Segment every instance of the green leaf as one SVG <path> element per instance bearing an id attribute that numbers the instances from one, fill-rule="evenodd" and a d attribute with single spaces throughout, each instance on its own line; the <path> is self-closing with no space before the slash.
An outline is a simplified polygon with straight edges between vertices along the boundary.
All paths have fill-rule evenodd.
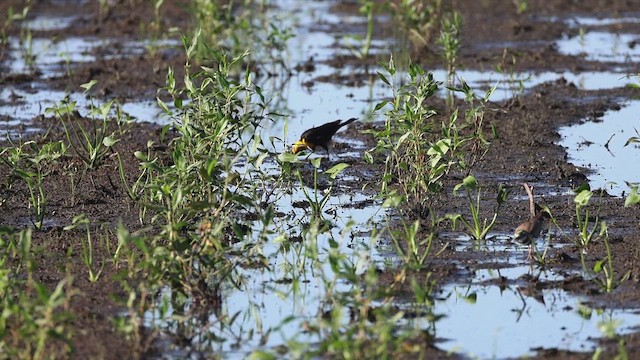
<path id="1" fill-rule="evenodd" d="M 477 293 L 475 292 L 472 293 L 467 295 L 462 295 L 458 296 L 460 297 L 466 302 L 470 304 L 475 304 L 477 301 Z"/>
<path id="2" fill-rule="evenodd" d="M 340 163 L 335 165 L 329 169 L 324 172 L 329 175 L 332 179 L 336 178 L 338 174 L 348 167 L 349 167 L 349 164 L 344 163 Z"/>
<path id="3" fill-rule="evenodd" d="M 274 360 L 278 358 L 278 357 L 263 350 L 257 350 L 253 352 L 247 357 L 247 360 Z"/>
<path id="4" fill-rule="evenodd" d="M 592 317 L 593 311 L 593 309 L 583 304 L 580 303 L 579 302 L 577 311 L 580 316 L 581 317 L 586 320 L 588 320 Z"/>
<path id="5" fill-rule="evenodd" d="M 84 89 L 84 93 L 87 93 L 92 87 L 98 83 L 98 81 L 94 79 L 95 80 L 92 80 L 87 83 L 81 84 L 80 87 Z"/>
<path id="6" fill-rule="evenodd" d="M 399 206 L 402 202 L 404 198 L 402 197 L 404 196 L 394 193 L 392 193 L 385 199 L 382 205 L 382 208 L 395 208 Z"/>
<path id="7" fill-rule="evenodd" d="M 499 184 L 498 192 L 497 197 L 497 202 L 498 204 L 502 204 L 506 202 L 509 194 L 509 191 L 505 189 L 503 185 L 501 184 Z"/>
<path id="8" fill-rule="evenodd" d="M 452 229 L 455 230 L 456 228 L 457 221 L 460 219 L 462 219 L 462 215 L 460 214 L 446 214 L 444 218 L 452 222 Z"/>
<path id="9" fill-rule="evenodd" d="M 298 162 L 298 158 L 297 155 L 290 152 L 284 152 L 280 154 L 279 154 L 277 158 L 281 163 L 296 163 Z"/>
<path id="10" fill-rule="evenodd" d="M 582 190 L 582 191 L 578 193 L 574 199 L 574 202 L 580 206 L 585 206 L 589 201 L 593 194 L 593 192 L 589 190 Z"/>
<path id="11" fill-rule="evenodd" d="M 640 196 L 638 193 L 638 189 L 637 187 L 633 187 L 630 192 L 625 201 L 625 207 L 627 207 L 640 203 Z"/>
<path id="12" fill-rule="evenodd" d="M 374 111 L 376 112 L 388 104 L 389 102 L 388 100 L 384 100 L 380 102 L 375 106 L 375 107 Z"/>
<path id="13" fill-rule="evenodd" d="M 466 189 L 471 190 L 475 190 L 477 187 L 477 182 L 474 176 L 470 175 L 464 179 L 462 183 L 463 183 Z"/>
<path id="14" fill-rule="evenodd" d="M 442 156 L 443 155 L 447 153 L 450 148 L 452 139 L 441 139 L 435 144 L 427 150 L 427 155 L 431 156 L 438 155 Z"/>
<path id="15" fill-rule="evenodd" d="M 602 271 L 602 267 L 604 262 L 604 260 L 600 260 L 596 262 L 593 268 L 594 272 L 596 273 L 600 273 Z"/>
<path id="16" fill-rule="evenodd" d="M 108 136 L 103 139 L 103 145 L 107 147 L 111 147 L 112 146 L 120 140 L 118 139 L 116 139 L 112 136 Z"/>
<path id="17" fill-rule="evenodd" d="M 391 86 L 390 82 L 389 81 L 381 72 L 377 72 L 377 73 L 379 77 L 383 82 L 389 86 Z"/>
<path id="18" fill-rule="evenodd" d="M 313 168 L 319 169 L 321 165 L 321 160 L 323 159 L 319 157 L 310 160 L 311 164 L 315 167 Z"/>
<path id="19" fill-rule="evenodd" d="M 140 151 L 135 151 L 134 154 L 135 157 L 140 160 L 145 161 L 147 160 L 147 155 Z"/>
<path id="20" fill-rule="evenodd" d="M 157 103 L 162 110 L 167 114 L 171 114 L 171 112 L 165 102 L 160 99 L 161 98 L 156 98 Z"/>
<path id="21" fill-rule="evenodd" d="M 577 194 L 585 190 L 590 190 L 590 187 L 588 183 L 584 183 L 577 187 L 578 188 L 574 189 L 574 193 Z"/>

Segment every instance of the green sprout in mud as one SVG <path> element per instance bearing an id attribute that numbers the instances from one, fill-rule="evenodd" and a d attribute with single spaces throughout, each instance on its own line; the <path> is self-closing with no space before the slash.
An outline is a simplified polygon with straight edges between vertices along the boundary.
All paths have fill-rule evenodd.
<path id="1" fill-rule="evenodd" d="M 446 85 L 447 88 L 452 88 L 454 85 L 454 81 L 456 74 L 457 57 L 460 49 L 461 43 L 460 34 L 462 21 L 459 12 L 453 12 L 449 17 L 445 17 L 442 21 L 442 29 L 437 42 L 441 47 L 443 51 L 443 57 L 447 76 Z M 453 95 L 450 90 L 447 94 L 447 104 L 449 108 L 453 108 Z"/>
<path id="2" fill-rule="evenodd" d="M 432 231 L 426 235 L 420 234 L 421 224 L 419 219 L 414 221 L 412 224 L 407 224 L 404 218 L 401 218 L 402 226 L 401 230 L 390 230 L 389 234 L 397 253 L 404 262 L 410 268 L 414 268 L 419 269 L 425 266 L 427 260 L 431 254 L 432 246 L 435 235 Z M 397 194 L 390 194 L 382 205 L 382 208 L 397 208 L 402 201 L 403 197 Z M 435 215 L 431 212 L 431 228 L 435 227 L 436 222 Z M 438 253 L 444 250 L 447 246 L 445 245 Z M 439 256 L 437 254 L 432 256 Z"/>
<path id="3" fill-rule="evenodd" d="M 26 1 L 22 10 L 23 11 L 18 12 L 12 7 L 8 8 L 4 18 L 0 18 L 0 21 L 2 21 L 2 25 L 0 27 L 0 60 L 4 60 L 4 52 L 7 48 L 8 36 L 8 32 L 11 27 L 17 22 L 25 20 L 30 10 L 31 1 Z"/>
<path id="4" fill-rule="evenodd" d="M 222 2 L 206 0 L 190 0 L 189 8 L 195 21 L 191 31 L 192 35 L 202 39 L 195 45 L 192 59 L 196 62 L 207 59 L 210 49 L 225 49 L 233 57 L 244 55 L 249 60 L 249 53 L 253 61 L 264 62 L 267 58 L 273 63 L 286 64 L 283 53 L 287 50 L 286 41 L 293 36 L 292 32 L 282 25 L 283 21 L 275 16 L 267 16 L 269 3 L 261 0 L 242 0 L 240 6 L 234 2 Z"/>
<path id="5" fill-rule="evenodd" d="M 362 4 L 359 10 L 361 14 L 367 15 L 367 29 L 365 38 L 361 40 L 361 49 L 351 49 L 354 55 L 359 59 L 364 59 L 368 57 L 371 45 L 374 27 L 374 2 L 370 0 L 359 0 Z M 353 35 L 348 37 L 355 40 L 360 40 L 360 37 Z"/>
<path id="6" fill-rule="evenodd" d="M 313 167 L 313 192 L 311 193 L 307 190 L 306 186 L 302 185 L 304 182 L 301 174 L 299 170 L 296 173 L 304 195 L 307 202 L 308 202 L 311 212 L 311 218 L 313 223 L 313 219 L 323 219 L 324 208 L 325 208 L 332 195 L 335 180 L 340 173 L 350 165 L 344 163 L 340 163 L 333 166 L 329 169 L 323 172 L 324 174 L 328 175 L 331 180 L 331 184 L 328 189 L 323 191 L 318 188 L 318 176 L 322 158 L 315 158 L 310 160 Z M 318 195 L 323 192 L 322 196 Z"/>
<path id="7" fill-rule="evenodd" d="M 72 298 L 78 293 L 72 287 L 72 277 L 66 277 L 52 287 L 35 281 L 34 270 L 36 265 L 31 246 L 31 229 L 24 229 L 20 233 L 8 232 L 0 228 L 0 306 L 3 310 L 0 316 L 0 347 L 4 357 L 19 359 L 38 359 L 65 358 L 69 356 L 71 350 L 70 341 L 70 317 L 66 310 Z"/>
<path id="8" fill-rule="evenodd" d="M 401 50 L 405 47 L 408 39 L 415 50 L 420 50 L 427 49 L 432 42 L 434 34 L 440 28 L 442 16 L 442 0 L 432 0 L 428 1 L 420 0 L 401 0 L 387 3 L 393 18 L 394 28 L 397 32 L 394 35 L 395 40 Z"/>
<path id="9" fill-rule="evenodd" d="M 528 0 L 513 0 L 513 3 L 516 9 L 516 13 L 520 15 L 521 14 L 525 13 L 528 10 L 529 6 Z"/>
<path id="10" fill-rule="evenodd" d="M 625 207 L 638 204 L 640 203 L 640 196 L 638 192 L 638 188 L 639 184 L 630 184 L 631 188 L 630 192 L 625 201 Z M 635 131 L 638 136 L 631 137 L 626 141 L 624 146 L 627 146 L 631 144 L 640 144 L 640 135 L 636 129 Z M 640 84 L 631 84 L 628 86 L 635 88 L 640 88 Z"/>
<path id="11" fill-rule="evenodd" d="M 107 263 L 103 262 L 97 271 L 95 267 L 93 244 L 90 227 L 90 222 L 86 215 L 82 214 L 74 217 L 71 224 L 63 228 L 66 232 L 78 228 L 82 228 L 86 233 L 86 242 L 82 241 L 82 251 L 81 258 L 88 270 L 88 279 L 92 284 L 98 281 Z"/>
<path id="12" fill-rule="evenodd" d="M 382 179 L 381 190 L 383 194 L 390 193 L 390 183 L 398 183 L 410 208 L 421 214 L 426 214 L 429 198 L 428 194 L 439 190 L 441 179 L 454 163 L 450 157 L 454 144 L 452 138 L 432 139 L 436 136 L 435 122 L 430 119 L 437 115 L 437 110 L 428 103 L 429 98 L 435 95 L 439 86 L 431 73 L 427 73 L 418 65 L 410 64 L 408 73 L 410 82 L 397 89 L 392 85 L 396 72 L 395 64 L 392 57 L 388 64 L 381 64 L 388 74 L 379 73 L 379 78 L 393 90 L 393 100 L 386 100 L 376 105 L 376 111 L 388 106 L 392 108 L 386 112 L 385 127 L 379 131 L 375 130 L 367 131 L 377 139 L 376 147 L 365 153 L 365 160 L 371 163 L 375 162 L 374 155 L 384 155 L 384 173 Z"/>
<path id="13" fill-rule="evenodd" d="M 596 275 L 594 280 L 604 292 L 610 293 L 616 288 L 630 278 L 631 272 L 630 270 L 620 277 L 616 279 L 616 274 L 613 265 L 613 259 L 611 249 L 609 242 L 608 230 L 605 222 L 603 220 L 601 227 L 600 236 L 604 241 L 606 253 L 605 258 L 597 261 L 592 269 Z"/>
<path id="14" fill-rule="evenodd" d="M 86 166 L 86 170 L 92 170 L 98 167 L 101 163 L 114 144 L 118 142 L 113 133 L 109 134 L 107 129 L 109 122 L 109 114 L 113 106 L 114 100 L 109 101 L 100 106 L 96 107 L 92 104 L 89 115 L 94 116 L 101 116 L 101 121 L 91 119 L 90 128 L 86 128 L 78 121 L 73 122 L 72 116 L 76 113 L 76 101 L 70 101 L 67 97 L 59 104 L 45 109 L 45 113 L 53 113 L 62 122 L 69 145 Z M 94 81 L 81 85 L 86 93 L 98 82 Z"/>
<path id="15" fill-rule="evenodd" d="M 44 190 L 44 184 L 45 178 L 49 175 L 52 164 L 56 163 L 58 159 L 66 153 L 66 146 L 61 142 L 57 142 L 47 143 L 40 145 L 33 141 L 28 141 L 20 146 L 11 148 L 5 148 L 0 154 L 4 163 L 10 166 L 12 173 L 18 178 L 23 180 L 26 185 L 29 192 L 29 204 L 33 211 L 34 216 L 33 225 L 38 230 L 42 229 L 47 211 L 47 197 Z"/>
<path id="16" fill-rule="evenodd" d="M 590 217 L 589 209 L 587 206 L 590 200 L 593 195 L 593 191 L 589 190 L 587 185 L 576 189 L 576 195 L 574 199 L 575 207 L 575 216 L 578 232 L 577 245 L 584 249 L 591 243 L 595 236 L 598 229 L 598 224 L 603 232 L 606 228 L 604 222 L 599 224 L 599 216 L 601 201 L 598 204 L 594 218 Z"/>
<path id="17" fill-rule="evenodd" d="M 452 226 L 455 230 L 457 221 L 460 220 L 466 228 L 468 234 L 475 240 L 481 240 L 485 239 L 488 233 L 493 227 L 497 219 L 501 205 L 505 202 L 508 196 L 508 191 L 501 186 L 499 187 L 496 199 L 497 205 L 492 219 L 488 223 L 487 219 L 481 220 L 481 190 L 474 176 L 468 176 L 460 183 L 454 187 L 454 195 L 460 188 L 464 187 L 466 194 L 471 214 L 471 220 L 461 214 L 451 214 L 446 217 L 452 222 Z M 472 192 L 476 192 L 476 198 L 474 202 Z"/>

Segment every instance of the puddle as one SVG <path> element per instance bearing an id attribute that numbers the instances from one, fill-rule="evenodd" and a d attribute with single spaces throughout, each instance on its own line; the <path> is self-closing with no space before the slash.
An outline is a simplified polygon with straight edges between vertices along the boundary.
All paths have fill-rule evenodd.
<path id="1" fill-rule="evenodd" d="M 631 333 L 640 321 L 640 315 L 632 311 L 622 310 L 608 310 L 599 316 L 594 312 L 590 318 L 584 318 L 578 311 L 580 300 L 559 289 L 546 289 L 530 292 L 525 288 L 508 287 L 502 291 L 498 286 L 462 285 L 450 285 L 443 290 L 442 294 L 451 294 L 447 301 L 437 301 L 434 311 L 437 314 L 446 314 L 446 318 L 435 324 L 435 335 L 447 341 L 436 344 L 437 348 L 466 355 L 471 358 L 514 358 L 535 356 L 537 349 L 560 349 L 583 352 L 596 350 L 593 340 L 602 337 L 599 327 L 603 322 L 620 321 L 617 334 Z"/>
<path id="2" fill-rule="evenodd" d="M 45 109 L 54 105 L 58 104 L 68 96 L 71 101 L 77 101 L 76 107 L 80 114 L 84 116 L 88 115 L 92 100 L 80 93 L 66 93 L 62 91 L 48 90 L 43 88 L 42 84 L 32 83 L 33 88 L 28 91 L 17 89 L 11 86 L 3 87 L 0 92 L 0 116 L 9 120 L 0 122 L 0 127 L 16 126 L 20 124 L 30 123 L 32 119 L 45 113 Z M 158 106 L 155 101 L 131 101 L 120 105 L 123 115 L 129 118 L 121 120 L 133 120 L 149 122 L 164 125 L 170 121 Z M 103 100 L 93 99 L 93 105 L 97 107 L 103 104 Z"/>
<path id="3" fill-rule="evenodd" d="M 636 34 L 615 34 L 607 32 L 595 31 L 589 31 L 587 33 L 573 37 L 564 39 L 557 41 L 558 51 L 563 54 L 574 56 L 585 56 L 586 60 L 601 62 L 616 62 L 620 63 L 631 62 L 637 62 L 640 58 L 640 46 L 635 45 L 640 39 Z"/>
<path id="4" fill-rule="evenodd" d="M 552 82 L 563 78 L 569 82 L 573 83 L 579 90 L 596 90 L 611 89 L 625 87 L 627 84 L 635 82 L 635 79 L 630 79 L 629 74 L 621 72 L 590 72 L 572 73 L 567 71 L 563 72 L 528 72 L 509 74 L 504 74 L 493 72 L 484 72 L 472 70 L 462 70 L 457 72 L 458 76 L 469 84 L 475 91 L 477 96 L 484 97 L 486 91 L 495 86 L 497 87 L 489 99 L 492 101 L 501 101 L 510 99 L 523 94 L 530 89 L 541 84 L 548 82 Z M 435 70 L 433 73 L 436 80 L 443 81 L 447 78 L 445 70 Z M 453 93 L 462 99 L 464 97 L 459 93 Z"/>
<path id="5" fill-rule="evenodd" d="M 34 68 L 39 70 L 43 73 L 42 78 L 49 78 L 64 74 L 66 64 L 95 61 L 95 56 L 91 55 L 91 51 L 107 43 L 103 40 L 86 37 L 87 38 L 72 37 L 56 41 L 46 38 L 33 38 L 30 44 L 21 44 L 20 40 L 15 38 L 9 38 L 8 45 L 14 56 L 8 63 L 8 68 L 11 73 L 29 73 Z"/>
<path id="6" fill-rule="evenodd" d="M 624 146 L 629 137 L 638 136 L 635 129 L 640 130 L 640 124 L 638 116 L 640 112 L 640 101 L 631 101 L 624 104 L 619 111 L 608 110 L 601 119 L 593 120 L 587 120 L 584 124 L 561 128 L 559 132 L 562 138 L 560 145 L 568 149 L 569 159 L 575 165 L 591 169 L 594 173 L 588 176 L 592 188 L 599 188 L 606 189 L 610 194 L 618 196 L 629 190 L 625 182 L 640 182 L 640 167 L 630 165 L 640 163 L 640 149 L 632 144 Z"/>
<path id="7" fill-rule="evenodd" d="M 319 235 L 317 239 L 304 240 L 300 243 L 291 243 L 282 248 L 278 239 L 270 239 L 261 250 L 271 266 L 269 270 L 254 270 L 235 267 L 244 280 L 240 289 L 224 289 L 223 302 L 217 316 L 212 312 L 206 322 L 219 325 L 224 317 L 242 314 L 230 325 L 225 325 L 223 330 L 215 326 L 198 330 L 203 338 L 193 338 L 193 348 L 204 349 L 205 355 L 211 350 L 227 359 L 244 359 L 251 351 L 261 348 L 274 348 L 294 338 L 298 341 L 309 343 L 317 342 L 317 335 L 308 335 L 301 331 L 307 321 L 315 322 L 324 310 L 325 280 L 338 279 L 332 291 L 348 292 L 354 285 L 344 283 L 335 273 L 327 260 L 329 252 L 336 252 L 343 255 L 355 269 L 356 273 L 361 274 L 368 268 L 374 258 L 379 258 L 369 236 L 363 237 L 354 234 L 369 233 L 372 219 L 381 220 L 377 214 L 380 205 L 357 208 L 347 207 L 351 203 L 370 201 L 368 197 L 358 194 L 331 196 L 326 208 L 330 214 L 332 208 L 339 212 L 338 217 L 325 216 L 336 225 L 327 233 Z M 174 313 L 170 305 L 164 321 L 157 311 L 147 313 L 145 317 L 147 326 L 154 325 L 171 331 L 173 326 L 170 317 Z M 302 192 L 298 191 L 290 198 L 283 199 L 276 203 L 277 210 L 289 214 L 295 214 L 292 204 L 303 199 Z M 228 340 L 207 348 L 207 332 Z M 317 244 L 319 258 L 317 262 L 309 259 L 306 253 Z M 169 343 L 165 345 L 170 349 L 173 345 Z M 299 220 L 289 220 L 295 223 Z M 296 280 L 297 285 L 291 285 Z M 336 243 L 331 244 L 330 239 Z"/>
<path id="8" fill-rule="evenodd" d="M 44 31 L 61 30 L 66 28 L 70 26 L 72 22 L 79 18 L 76 16 L 54 17 L 46 16 L 37 16 L 32 19 L 26 20 L 21 23 L 22 28 L 34 31 Z"/>
<path id="9" fill-rule="evenodd" d="M 631 24 L 640 23 L 640 17 L 630 17 L 606 18 L 598 18 L 582 16 L 575 16 L 570 18 L 565 22 L 574 27 L 589 26 L 593 27 L 598 26 L 606 26 L 618 24 L 622 24 L 626 23 Z"/>
<path id="10" fill-rule="evenodd" d="M 141 41 L 128 41 L 124 42 L 107 40 L 88 37 L 70 37 L 58 40 L 47 38 L 33 38 L 30 43 L 23 44 L 20 39 L 10 38 L 8 42 L 8 46 L 14 57 L 8 61 L 9 72 L 14 74 L 29 73 L 36 69 L 42 73 L 41 77 L 45 79 L 64 75 L 68 71 L 73 71 L 73 64 L 96 61 L 95 52 L 104 47 L 109 48 L 114 46 L 118 48 L 117 55 L 104 55 L 103 59 L 113 59 L 142 54 L 147 47 L 178 47 L 182 43 L 173 39 L 152 41 L 147 40 Z"/>

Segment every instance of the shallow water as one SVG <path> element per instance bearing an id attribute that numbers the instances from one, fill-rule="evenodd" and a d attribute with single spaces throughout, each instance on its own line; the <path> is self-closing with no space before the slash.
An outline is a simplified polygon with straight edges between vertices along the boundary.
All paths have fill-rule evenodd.
<path id="1" fill-rule="evenodd" d="M 570 161 L 578 166 L 589 168 L 594 173 L 588 176 L 592 187 L 606 189 L 610 194 L 618 196 L 630 190 L 626 183 L 640 183 L 640 166 L 634 166 L 640 163 L 640 149 L 634 144 L 624 146 L 629 138 L 640 136 L 636 131 L 640 131 L 640 101 L 632 101 L 624 104 L 620 110 L 608 110 L 601 119 L 586 119 L 584 123 L 578 125 L 561 128 L 559 133 L 562 137 L 560 144 L 567 148 Z"/>

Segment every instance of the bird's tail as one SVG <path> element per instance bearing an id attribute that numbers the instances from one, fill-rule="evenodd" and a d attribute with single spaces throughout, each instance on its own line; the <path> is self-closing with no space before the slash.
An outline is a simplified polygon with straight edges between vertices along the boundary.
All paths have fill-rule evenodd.
<path id="1" fill-rule="evenodd" d="M 343 127 L 357 120 L 357 118 L 351 118 L 347 120 L 340 123 L 340 127 Z"/>

